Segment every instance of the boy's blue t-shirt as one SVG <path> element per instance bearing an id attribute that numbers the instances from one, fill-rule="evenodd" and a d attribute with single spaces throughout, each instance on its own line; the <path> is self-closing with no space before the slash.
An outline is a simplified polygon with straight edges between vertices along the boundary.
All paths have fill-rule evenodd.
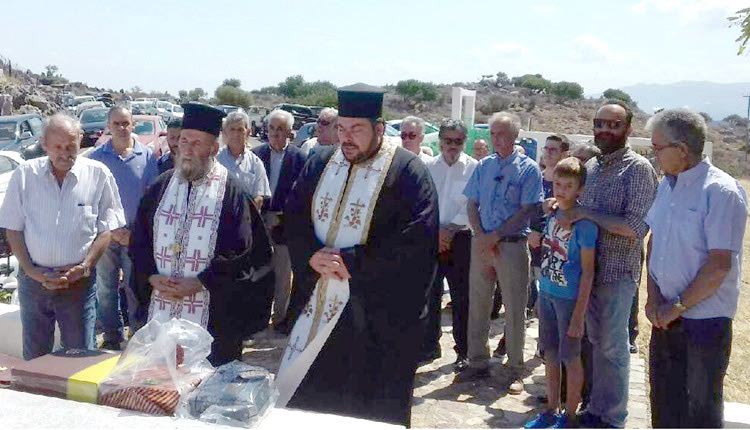
<path id="1" fill-rule="evenodd" d="M 558 298 L 576 300 L 578 293 L 578 288 L 582 271 L 581 264 L 580 250 L 584 248 L 588 249 L 595 248 L 598 235 L 598 229 L 596 224 L 589 220 L 584 219 L 573 224 L 572 231 L 563 229 L 557 222 L 556 214 L 549 217 L 542 240 L 543 256 L 541 270 L 540 290 L 545 293 Z"/>

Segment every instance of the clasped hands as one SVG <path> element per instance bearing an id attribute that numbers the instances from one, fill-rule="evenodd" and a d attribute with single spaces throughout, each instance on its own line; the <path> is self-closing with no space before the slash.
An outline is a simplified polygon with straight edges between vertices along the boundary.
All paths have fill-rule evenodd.
<path id="1" fill-rule="evenodd" d="M 68 289 L 79 281 L 83 276 L 85 272 L 85 267 L 81 264 L 71 265 L 52 270 L 53 269 L 44 270 L 36 265 L 30 270 L 26 271 L 26 275 L 30 278 L 41 284 L 46 290 L 61 290 Z"/>
<path id="2" fill-rule="evenodd" d="M 339 250 L 331 248 L 324 247 L 313 254 L 309 261 L 310 266 L 322 277 L 326 277 L 336 279 L 340 281 L 351 279 L 351 276 L 344 262 Z"/>
<path id="3" fill-rule="evenodd" d="M 647 301 L 645 309 L 647 318 L 651 322 L 653 326 L 659 329 L 667 329 L 672 322 L 679 318 L 682 313 L 678 308 L 674 306 L 675 301 L 663 299 L 658 302 L 650 298 Z"/>
<path id="4" fill-rule="evenodd" d="M 158 274 L 155 274 L 150 276 L 148 280 L 154 290 L 158 291 L 160 296 L 170 300 L 180 300 L 187 296 L 194 294 L 202 290 L 204 286 L 198 278 L 180 278 L 180 279 Z"/>

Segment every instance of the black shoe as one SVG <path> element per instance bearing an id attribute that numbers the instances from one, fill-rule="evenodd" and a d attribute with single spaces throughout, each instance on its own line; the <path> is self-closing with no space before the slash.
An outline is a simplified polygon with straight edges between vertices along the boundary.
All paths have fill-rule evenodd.
<path id="1" fill-rule="evenodd" d="M 635 343 L 631 343 L 629 346 L 629 351 L 631 354 L 635 354 L 639 352 L 638 347 Z"/>
<path id="2" fill-rule="evenodd" d="M 505 356 L 507 352 L 506 351 L 506 345 L 505 336 L 501 337 L 501 338 L 497 347 L 493 352 L 493 357 L 497 358 L 501 358 Z"/>
<path id="3" fill-rule="evenodd" d="M 121 351 L 121 349 L 120 342 L 114 341 L 104 341 L 99 349 L 106 350 L 117 351 Z"/>
<path id="4" fill-rule="evenodd" d="M 499 318 L 500 314 L 500 313 L 499 309 L 493 309 L 490 315 L 491 320 L 495 320 Z"/>
<path id="5" fill-rule="evenodd" d="M 454 379 L 454 383 L 459 383 L 473 381 L 490 377 L 489 367 L 484 367 L 480 368 L 476 367 L 467 367 L 466 369 L 457 374 Z"/>
<path id="6" fill-rule="evenodd" d="M 591 413 L 587 411 L 585 411 L 578 415 L 578 422 L 582 428 L 613 428 L 605 422 L 598 416 Z"/>
<path id="7" fill-rule="evenodd" d="M 457 373 L 466 370 L 469 366 L 468 359 L 463 357 L 459 356 L 453 365 L 454 369 Z"/>

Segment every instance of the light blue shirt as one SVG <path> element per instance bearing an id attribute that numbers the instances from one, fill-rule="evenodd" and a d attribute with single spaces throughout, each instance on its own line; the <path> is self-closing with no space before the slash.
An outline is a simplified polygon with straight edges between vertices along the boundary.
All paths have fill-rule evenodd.
<path id="1" fill-rule="evenodd" d="M 148 185 L 159 175 L 158 160 L 154 157 L 152 149 L 135 140 L 130 154 L 126 157 L 122 157 L 116 153 L 110 140 L 90 154 L 89 158 L 102 162 L 110 171 L 116 180 L 127 224 L 132 226 L 142 197 Z"/>
<path id="2" fill-rule="evenodd" d="M 270 198 L 271 196 L 268 180 L 262 160 L 247 147 L 243 151 L 237 159 L 233 156 L 228 146 L 224 146 L 218 153 L 216 157 L 217 161 L 227 169 L 229 173 L 237 177 L 247 193 L 254 197 L 262 196 Z"/>
<path id="3" fill-rule="evenodd" d="M 706 261 L 710 250 L 731 250 L 731 269 L 716 292 L 682 314 L 683 318 L 700 319 L 723 317 L 733 318 L 736 312 L 740 287 L 741 266 L 743 239 L 747 217 L 747 206 L 745 192 L 736 180 L 707 161 L 702 161 L 692 168 L 679 174 L 674 183 L 672 178 L 666 177 L 659 183 L 656 199 L 644 219 L 652 231 L 652 244 L 648 270 L 665 298 L 674 299 L 684 291 L 696 277 L 699 271 Z"/>
<path id="4" fill-rule="evenodd" d="M 463 192 L 466 197 L 479 203 L 479 212 L 482 229 L 486 232 L 491 232 L 499 229 L 503 223 L 509 219 L 519 211 L 522 205 L 530 205 L 542 203 L 543 199 L 542 174 L 535 161 L 522 154 L 514 153 L 504 159 L 495 153 L 480 160 Z M 527 227 L 517 234 L 525 234 L 529 232 Z"/>

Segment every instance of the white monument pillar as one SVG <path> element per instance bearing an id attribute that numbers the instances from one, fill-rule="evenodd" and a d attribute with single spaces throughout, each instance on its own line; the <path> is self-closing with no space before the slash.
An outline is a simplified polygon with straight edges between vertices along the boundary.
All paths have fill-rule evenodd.
<path id="1" fill-rule="evenodd" d="M 452 110 L 451 119 L 461 119 L 469 129 L 474 125 L 475 112 L 476 92 L 475 90 L 467 90 L 460 87 L 452 87 Z"/>

